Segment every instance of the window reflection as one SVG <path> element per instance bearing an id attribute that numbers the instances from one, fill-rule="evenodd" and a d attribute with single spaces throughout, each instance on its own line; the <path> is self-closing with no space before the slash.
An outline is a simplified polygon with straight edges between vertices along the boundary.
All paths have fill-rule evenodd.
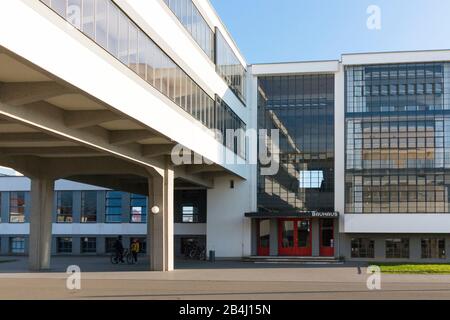
<path id="1" fill-rule="evenodd" d="M 448 93 L 442 95 L 445 80 L 443 76 L 450 77 L 449 65 L 440 63 L 384 65 L 350 67 L 346 69 L 347 83 L 346 122 L 346 212 L 353 213 L 448 213 L 450 209 L 448 204 L 450 180 L 450 154 L 447 150 L 450 145 L 450 109 Z M 389 92 L 384 95 L 374 92 L 374 83 L 379 84 Z M 357 96 L 352 92 L 360 88 L 365 91 L 370 88 L 372 95 Z M 385 74 L 381 81 L 378 77 L 378 73 Z M 364 80 L 358 80 L 362 72 Z"/>
<path id="2" fill-rule="evenodd" d="M 217 105 L 214 100 L 196 83 L 132 21 L 110 0 L 40 0 L 51 8 L 62 17 L 68 21 L 119 60 L 155 88 L 201 123 L 210 129 L 216 129 L 216 111 Z M 170 4 L 174 5 L 178 14 L 187 13 L 182 19 L 186 19 L 187 27 L 193 34 L 194 38 L 199 40 L 204 47 L 206 51 L 212 51 L 213 36 L 208 31 L 200 14 L 190 0 L 180 0 L 174 1 L 170 0 Z M 245 80 L 240 76 L 233 73 L 227 73 L 226 77 L 233 88 L 244 88 Z M 224 110 L 223 118 L 237 118 L 236 114 L 228 108 Z M 227 123 L 225 129 L 233 129 L 232 122 Z M 240 90 L 240 94 L 244 94 L 244 90 Z M 242 122 L 241 118 L 236 121 Z"/>

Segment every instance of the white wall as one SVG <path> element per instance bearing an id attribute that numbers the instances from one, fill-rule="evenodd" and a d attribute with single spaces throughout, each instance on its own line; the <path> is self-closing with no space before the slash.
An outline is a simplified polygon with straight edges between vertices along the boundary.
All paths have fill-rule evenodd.
<path id="1" fill-rule="evenodd" d="M 450 215 L 446 214 L 347 214 L 345 217 L 345 233 L 408 233 L 412 234 L 417 233 L 450 233 Z"/>
<path id="2" fill-rule="evenodd" d="M 221 165 L 242 177 L 246 177 L 241 166 L 225 165 L 225 148 L 217 141 L 209 130 L 173 103 L 116 59 L 62 19 L 39 1 L 16 0 L 18 1 L 0 1 L 0 29 L 5 30 L 14 30 L 14 32 L 0 32 L 0 45 L 15 53 L 46 71 L 102 101 L 116 110 L 163 134 L 174 141 L 180 143 L 210 160 Z M 186 62 L 198 73 L 205 83 L 213 83 L 224 88 L 224 83 L 219 84 L 218 76 L 211 67 L 199 67 L 191 60 Z M 169 23 L 169 15 L 165 14 L 167 25 L 158 25 L 161 20 L 152 15 L 147 18 L 159 28 L 172 30 L 175 22 Z M 246 122 L 246 108 L 237 108 L 236 104 L 230 104 Z M 145 7 L 146 3 L 155 3 L 155 1 L 136 1 L 143 6 L 142 10 L 157 9 Z M 180 31 L 176 38 L 170 37 L 166 39 L 175 42 L 181 41 Z M 201 72 L 202 68 L 208 71 L 209 77 Z M 159 5 L 157 12 L 161 13 L 163 7 Z M 218 93 L 223 95 L 224 91 L 219 89 Z M 184 47 L 178 51 L 189 50 Z"/>
<path id="3" fill-rule="evenodd" d="M 217 178 L 215 181 L 215 188 L 208 190 L 207 197 L 207 250 L 216 250 L 216 257 L 223 258 L 250 256 L 251 252 L 251 223 L 250 219 L 244 217 L 245 212 L 253 211 L 249 202 L 251 190 L 251 184 L 247 181 L 242 181 L 235 180 L 235 188 L 230 190 L 230 182 L 232 178 Z"/>
<path id="4" fill-rule="evenodd" d="M 31 182 L 29 178 L 25 177 L 0 177 L 0 192 L 17 191 L 31 191 Z M 83 191 L 108 190 L 106 189 L 90 185 L 79 183 L 66 180 L 56 180 L 55 183 L 55 191 Z"/>

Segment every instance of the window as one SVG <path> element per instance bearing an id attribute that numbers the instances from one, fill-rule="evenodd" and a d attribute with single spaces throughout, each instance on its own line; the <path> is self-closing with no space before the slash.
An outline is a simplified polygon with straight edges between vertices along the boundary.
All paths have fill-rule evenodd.
<path id="1" fill-rule="evenodd" d="M 353 238 L 355 239 L 351 239 L 351 257 L 354 258 L 375 258 L 375 253 L 374 249 L 375 245 L 375 241 L 371 239 L 363 238 Z"/>
<path id="2" fill-rule="evenodd" d="M 68 237 L 59 237 L 61 238 L 57 238 L 57 253 L 72 253 L 72 238 Z"/>
<path id="3" fill-rule="evenodd" d="M 12 223 L 24 223 L 25 221 L 25 192 L 11 192 L 10 195 L 10 203 L 9 222 Z"/>
<path id="4" fill-rule="evenodd" d="M 280 154 L 280 169 L 277 175 L 269 177 L 258 174 L 258 208 L 262 211 L 282 214 L 292 212 L 305 211 L 334 212 L 334 206 L 334 108 L 334 75 L 309 74 L 290 76 L 266 76 L 258 78 L 258 129 L 269 129 L 280 128 L 279 150 Z M 350 139 L 354 145 L 362 145 L 362 136 L 354 135 Z M 355 98 L 354 108 L 358 108 L 356 101 L 363 101 L 372 99 Z M 353 94 L 350 90 L 348 99 L 353 99 Z M 354 78 L 351 73 L 349 78 Z"/>
<path id="5" fill-rule="evenodd" d="M 81 194 L 81 222 L 84 223 L 95 223 L 97 220 L 97 191 L 83 191 Z"/>
<path id="6" fill-rule="evenodd" d="M 446 243 L 445 239 L 430 238 L 426 238 L 421 240 L 421 247 L 422 253 L 421 255 L 422 259 L 445 259 L 446 257 Z"/>
<path id="7" fill-rule="evenodd" d="M 216 49 L 217 47 L 216 56 L 216 68 L 218 73 L 224 80 L 230 88 L 243 103 L 245 103 L 246 81 L 247 73 L 246 69 L 242 64 L 224 37 L 216 27 Z"/>
<path id="8" fill-rule="evenodd" d="M 106 192 L 106 199 L 105 222 L 108 223 L 121 223 L 122 219 L 121 217 L 122 215 L 122 194 L 121 192 L 113 191 L 110 191 Z"/>
<path id="9" fill-rule="evenodd" d="M 92 237 L 83 237 L 85 238 L 81 238 L 81 253 L 96 253 L 96 238 Z"/>
<path id="10" fill-rule="evenodd" d="M 24 254 L 25 252 L 25 238 L 23 237 L 12 237 L 14 238 L 10 238 L 10 244 L 9 250 L 11 254 Z"/>
<path id="11" fill-rule="evenodd" d="M 389 259 L 409 259 L 409 239 L 387 239 L 386 242 L 386 258 Z"/>
<path id="12" fill-rule="evenodd" d="M 147 197 L 140 195 L 132 194 L 131 197 L 130 201 L 131 206 L 130 213 L 131 214 L 130 218 L 130 222 L 133 223 L 146 223 L 147 221 Z"/>
<path id="13" fill-rule="evenodd" d="M 183 206 L 182 207 L 182 222 L 185 223 L 198 223 L 199 219 L 198 209 L 195 207 L 191 205 L 185 205 Z"/>
<path id="14" fill-rule="evenodd" d="M 450 175 L 450 153 L 445 151 L 450 145 L 446 137 L 450 135 L 450 126 L 445 125 L 450 119 L 450 114 L 440 111 L 450 109 L 449 100 L 444 89 L 445 80 L 435 76 L 433 70 L 443 70 L 449 63 L 429 63 L 423 64 L 369 66 L 348 67 L 346 81 L 347 92 L 346 111 L 346 190 L 346 211 L 350 213 L 367 214 L 394 213 L 450 213 L 450 191 L 442 181 L 442 175 Z M 376 99 L 359 99 L 352 96 L 352 88 L 356 88 L 362 84 L 352 79 L 353 72 L 362 68 L 366 73 L 376 68 L 400 75 L 398 79 L 390 77 L 380 81 L 366 80 L 365 86 L 381 87 L 381 96 Z M 389 86 L 390 97 L 384 96 L 385 86 Z"/>
<path id="15" fill-rule="evenodd" d="M 186 29 L 192 36 L 197 43 L 208 56 L 212 60 L 214 60 L 214 33 L 209 26 L 195 5 L 192 0 L 163 0 L 173 12 Z"/>
<path id="16" fill-rule="evenodd" d="M 300 177 L 299 179 L 300 183 L 299 187 L 302 188 L 310 189 L 319 188 L 321 187 L 324 180 L 323 171 L 300 171 Z"/>
<path id="17" fill-rule="evenodd" d="M 69 191 L 58 191 L 57 194 L 57 222 L 60 223 L 72 223 L 73 221 L 73 192 Z"/>
<path id="18" fill-rule="evenodd" d="M 217 129 L 213 120 L 216 106 L 213 99 L 146 34 L 111 0 L 53 0 L 40 0 L 45 4 L 57 12 L 60 16 L 68 21 L 126 66 L 192 116 L 210 129 Z M 210 58 L 214 58 L 214 34 L 191 0 L 166 0 L 166 2 Z M 245 101 L 246 70 L 224 39 L 222 37 L 221 52 L 218 58 L 220 74 L 241 100 Z"/>

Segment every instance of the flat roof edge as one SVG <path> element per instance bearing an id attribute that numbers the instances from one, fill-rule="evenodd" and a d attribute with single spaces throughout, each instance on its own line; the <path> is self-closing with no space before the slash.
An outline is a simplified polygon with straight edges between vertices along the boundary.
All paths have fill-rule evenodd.
<path id="1" fill-rule="evenodd" d="M 284 63 L 262 64 L 255 64 L 250 66 L 253 75 L 267 75 L 290 74 L 320 73 L 335 73 L 339 71 L 340 64 L 339 60 L 328 60 L 326 61 L 316 61 L 294 62 Z"/>

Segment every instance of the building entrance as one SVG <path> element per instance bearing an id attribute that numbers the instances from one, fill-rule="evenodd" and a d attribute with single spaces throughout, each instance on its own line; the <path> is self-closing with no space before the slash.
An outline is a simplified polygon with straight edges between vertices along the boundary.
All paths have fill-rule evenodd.
<path id="1" fill-rule="evenodd" d="M 312 225 L 310 219 L 279 219 L 279 249 L 278 251 L 280 256 L 312 256 Z"/>

